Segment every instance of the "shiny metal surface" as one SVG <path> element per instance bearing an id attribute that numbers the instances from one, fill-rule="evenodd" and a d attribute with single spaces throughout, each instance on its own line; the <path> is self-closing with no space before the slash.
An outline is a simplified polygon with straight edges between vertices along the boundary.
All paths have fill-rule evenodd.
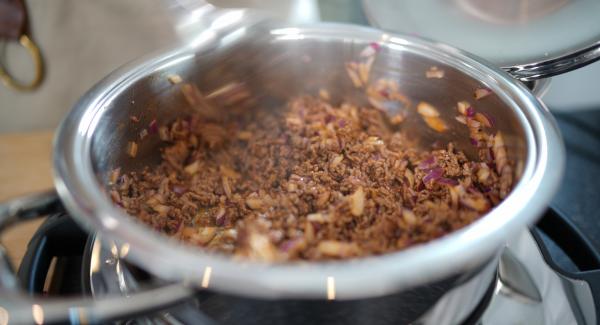
<path id="1" fill-rule="evenodd" d="M 535 285 L 532 277 L 513 253 L 509 250 L 505 250 L 501 257 L 498 270 L 498 279 L 502 286 L 501 290 L 505 290 L 518 297 L 522 297 L 526 300 L 534 303 L 539 302 L 542 300 L 541 294 Z"/>
<path id="2" fill-rule="evenodd" d="M 3 246 L 0 244 L 0 319 L 8 319 L 10 324 L 35 324 L 62 322 L 68 321 L 72 323 L 101 323 L 111 319 L 120 318 L 133 313 L 140 313 L 158 309 L 183 300 L 189 297 L 194 292 L 180 284 L 164 285 L 160 287 L 137 293 L 133 296 L 112 295 L 102 300 L 78 297 L 55 299 L 45 299 L 41 297 L 32 297 L 21 289 Z M 0 232 L 16 223 L 41 217 L 61 209 L 56 192 L 52 190 L 47 192 L 19 198 L 0 205 Z"/>
<path id="3" fill-rule="evenodd" d="M 301 300 L 290 306 L 289 302 L 269 301 L 267 314 L 262 313 L 262 308 L 252 308 L 262 304 L 249 299 L 221 296 L 217 293 L 210 293 L 210 298 L 198 299 L 190 298 L 187 303 L 163 312 L 151 313 L 130 321 L 136 324 L 175 324 L 179 322 L 196 323 L 201 320 L 219 323 L 237 323 L 239 315 L 235 307 L 244 304 L 249 306 L 253 313 L 247 323 L 261 323 L 262 321 L 270 323 L 311 323 L 317 319 L 308 317 L 301 321 L 293 315 L 298 309 L 304 314 L 309 314 L 316 310 L 313 302 L 304 304 Z M 480 302 L 495 279 L 498 257 L 491 260 L 472 274 L 462 276 L 454 287 L 426 307 L 426 313 L 416 319 L 410 319 L 410 323 L 443 325 L 458 324 L 468 317 Z M 100 236 L 94 235 L 90 264 L 94 266 L 90 268 L 89 279 L 93 296 L 100 299 L 108 295 L 127 295 L 138 290 L 138 281 L 127 263 L 120 262 L 119 249 L 113 244 L 102 243 Z M 349 308 L 336 308 L 330 301 L 324 300 L 320 303 L 325 307 L 326 313 L 337 315 L 335 322 L 344 323 L 343 319 L 350 319 L 352 323 L 361 323 L 360 319 L 375 324 L 397 322 L 401 314 L 400 309 L 418 309 L 419 303 L 405 301 L 399 309 L 396 297 L 390 296 L 380 301 L 358 300 Z M 146 284 L 165 285 L 164 281 L 152 277 Z M 121 279 L 126 279 L 128 289 L 124 289 Z M 378 312 L 376 318 L 369 314 L 370 310 Z M 215 309 L 225 310 L 224 314 L 215 313 Z M 415 296 L 423 300 L 424 296 Z M 437 290 L 446 291 L 445 287 Z M 402 323 L 407 321 L 403 318 Z"/>
<path id="4" fill-rule="evenodd" d="M 490 261 L 484 268 L 473 277 L 449 291 L 431 307 L 427 313 L 414 322 L 414 324 L 460 324 L 480 302 L 492 279 L 496 279 L 494 293 L 478 324 L 520 324 L 524 323 L 533 325 L 596 324 L 596 315 L 593 303 L 593 297 L 589 285 L 583 281 L 568 278 L 555 270 L 545 262 L 538 245 L 528 230 L 511 239 L 499 257 Z M 212 306 L 193 303 L 189 303 L 184 306 L 168 312 L 151 314 L 131 322 L 138 324 L 176 324 L 183 314 L 188 316 L 187 320 L 203 320 L 207 317 L 203 310 Z M 114 294 L 119 292 L 116 273 L 121 272 L 115 267 L 116 263 L 106 263 L 89 275 L 96 297 L 107 295 L 106 288 Z M 95 238 L 94 255 L 102 256 L 99 258 L 107 261 L 114 257 L 109 247 L 101 249 L 99 238 Z M 277 301 L 272 301 L 271 307 L 279 310 Z M 98 294 L 99 288 L 102 293 Z"/>
<path id="5" fill-rule="evenodd" d="M 500 2 L 481 0 L 426 0 L 405 2 L 388 0 L 362 0 L 363 8 L 370 24 L 379 28 L 396 32 L 417 33 L 422 36 L 448 43 L 482 57 L 507 70 L 521 80 L 532 80 L 548 77 L 573 70 L 598 60 L 600 43 L 600 23 L 596 15 L 600 8 L 600 4 L 593 0 L 508 0 Z"/>
<path id="6" fill-rule="evenodd" d="M 479 324 L 519 324 L 524 323 L 534 325 L 561 324 L 597 324 L 596 315 L 593 304 L 593 297 L 589 285 L 584 281 L 567 278 L 554 270 L 545 262 L 540 250 L 530 232 L 524 230 L 520 235 L 509 241 L 505 251 L 500 259 L 501 263 L 519 266 L 504 270 L 503 275 L 498 277 L 495 293 Z M 523 288 L 534 288 L 528 290 Z"/>
<path id="7" fill-rule="evenodd" d="M 162 278 L 200 285 L 206 268 L 211 267 L 210 289 L 217 291 L 262 298 L 299 297 L 326 298 L 326 278 L 335 278 L 337 299 L 364 298 L 393 293 L 439 279 L 472 268 L 493 256 L 500 248 L 508 235 L 531 223 L 538 217 L 557 188 L 564 165 L 564 149 L 553 119 L 543 106 L 531 93 L 505 73 L 451 47 L 413 37 L 385 33 L 374 29 L 332 24 L 293 27 L 264 22 L 218 33 L 210 29 L 197 36 L 199 41 L 139 60 L 116 71 L 84 95 L 60 127 L 55 143 L 55 180 L 57 189 L 70 212 L 81 222 L 103 234 L 107 239 L 129 244 L 131 248 L 127 259 Z M 142 116 L 141 127 L 155 118 L 162 124 L 189 111 L 177 89 L 168 82 L 166 76 L 177 73 L 185 80 L 197 83 L 202 91 L 211 90 L 232 81 L 245 82 L 261 105 L 277 104 L 294 95 L 317 92 L 320 87 L 329 89 L 334 101 L 343 98 L 359 102 L 364 100 L 346 78 L 342 63 L 353 58 L 371 41 L 381 42 L 382 48 L 372 70 L 373 77 L 390 77 L 398 80 L 403 90 L 414 100 L 424 99 L 444 109 L 442 115 L 452 130 L 442 136 L 425 128 L 410 111 L 405 129 L 424 145 L 439 141 L 456 141 L 459 147 L 471 152 L 466 129 L 454 121 L 453 105 L 459 100 L 470 98 L 475 87 L 486 86 L 494 92 L 479 108 L 495 116 L 500 130 L 506 135 L 510 157 L 523 164 L 523 172 L 512 194 L 501 204 L 482 219 L 463 229 L 435 241 L 395 253 L 357 260 L 325 263 L 295 263 L 275 265 L 235 261 L 222 256 L 211 255 L 173 242 L 138 223 L 115 207 L 103 190 L 108 171 L 118 166 L 131 171 L 157 162 L 156 149 L 160 142 L 155 136 L 140 145 L 137 159 L 127 157 L 125 151 L 127 141 L 136 138 L 139 128 L 128 123 L 130 115 Z M 446 77 L 435 84 L 424 77 L 424 71 L 433 64 L 446 70 Z"/>
<path id="8" fill-rule="evenodd" d="M 550 77 L 571 71 L 582 67 L 600 60 L 600 41 L 599 41 L 591 45 L 582 49 L 550 59 L 528 64 L 518 65 L 502 68 L 505 70 L 516 78 L 522 81 L 531 81 Z"/>

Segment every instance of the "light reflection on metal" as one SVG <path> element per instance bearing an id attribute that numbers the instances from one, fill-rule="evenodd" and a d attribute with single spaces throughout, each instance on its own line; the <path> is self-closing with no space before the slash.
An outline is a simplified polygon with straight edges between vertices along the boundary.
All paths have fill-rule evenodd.
<path id="1" fill-rule="evenodd" d="M 389 41 L 396 44 L 405 45 L 410 45 L 410 42 L 402 38 L 398 37 L 389 37 Z"/>
<path id="2" fill-rule="evenodd" d="M 94 241 L 91 257 L 90 263 L 91 273 L 95 273 L 99 272 L 101 265 L 100 256 L 98 252 L 100 252 L 101 247 L 99 246 L 101 245 L 99 240 Z"/>
<path id="3" fill-rule="evenodd" d="M 104 220 L 103 218 L 103 223 L 106 227 L 110 229 L 114 229 L 119 225 L 119 221 L 113 217 L 111 216 L 107 216 Z M 108 102 L 107 104 L 106 108 L 108 106 Z"/>
<path id="4" fill-rule="evenodd" d="M 118 249 L 115 243 L 113 242 L 111 246 L 111 250 L 110 250 L 113 257 L 118 257 Z"/>
<path id="5" fill-rule="evenodd" d="M 121 246 L 119 254 L 120 258 L 124 258 L 128 255 L 130 248 L 130 247 L 129 243 L 125 243 Z"/>
<path id="6" fill-rule="evenodd" d="M 215 31 L 211 30 L 207 30 L 200 33 L 196 36 L 190 39 L 189 43 L 190 47 L 194 48 L 202 46 L 204 46 L 209 43 L 215 40 L 217 35 Z"/>
<path id="7" fill-rule="evenodd" d="M 36 324 L 41 325 L 39 324 L 43 324 L 44 320 L 44 312 L 41 306 L 37 304 L 33 304 L 32 307 L 32 312 L 33 318 Z"/>
<path id="8" fill-rule="evenodd" d="M 84 308 L 78 308 L 76 309 L 78 316 L 79 324 L 84 325 L 88 324 L 90 323 L 88 319 L 87 310 Z"/>
<path id="9" fill-rule="evenodd" d="M 301 33 L 301 31 L 299 28 L 295 28 L 291 27 L 289 28 L 284 28 L 274 29 L 270 31 L 270 34 L 275 35 L 289 35 L 296 34 L 296 35 Z"/>
<path id="10" fill-rule="evenodd" d="M 10 317 L 9 316 L 9 312 L 4 308 L 0 306 L 0 325 L 7 325 Z"/>
<path id="11" fill-rule="evenodd" d="M 335 298 L 335 281 L 334 277 L 330 276 L 328 277 L 327 278 L 327 299 L 330 300 L 334 300 Z"/>
<path id="12" fill-rule="evenodd" d="M 301 34 L 290 34 L 286 35 L 279 36 L 275 39 L 280 40 L 300 40 L 305 38 L 305 35 Z"/>
<path id="13" fill-rule="evenodd" d="M 241 39 L 246 33 L 247 29 L 247 27 L 242 27 L 237 29 L 222 37 L 220 43 L 224 46 L 233 43 L 237 40 Z"/>
<path id="14" fill-rule="evenodd" d="M 205 267 L 204 274 L 202 279 L 201 286 L 204 288 L 208 288 L 210 280 L 212 269 L 210 266 L 206 266 L 208 267 Z"/>
<path id="15" fill-rule="evenodd" d="M 244 10 L 230 10 L 218 17 L 213 21 L 211 25 L 211 29 L 222 29 L 228 27 L 241 21 L 244 16 Z"/>

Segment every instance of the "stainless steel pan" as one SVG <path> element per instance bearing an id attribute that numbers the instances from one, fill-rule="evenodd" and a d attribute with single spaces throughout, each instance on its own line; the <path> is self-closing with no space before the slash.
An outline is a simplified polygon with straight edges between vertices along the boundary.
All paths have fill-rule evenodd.
<path id="1" fill-rule="evenodd" d="M 231 295 L 264 299 L 309 299 L 326 300 L 332 289 L 336 300 L 376 299 L 383 296 L 401 294 L 467 274 L 484 284 L 494 276 L 493 266 L 506 240 L 534 222 L 547 206 L 560 183 L 565 161 L 563 144 L 553 118 L 543 104 L 520 82 L 507 73 L 470 54 L 443 44 L 415 37 L 386 33 L 379 30 L 350 25 L 330 24 L 291 26 L 259 18 L 246 10 L 218 10 L 211 6 L 201 6 L 186 17 L 204 23 L 188 42 L 137 60 L 113 72 L 82 97 L 60 126 L 54 142 L 54 168 L 55 184 L 60 200 L 77 221 L 102 235 L 124 258 L 163 279 L 179 283 L 123 297 L 94 301 L 48 301 L 30 298 L 19 294 L 6 262 L 0 262 L 0 304 L 16 321 L 30 322 L 42 312 L 46 320 L 70 318 L 98 321 L 132 312 L 154 309 L 185 298 L 192 291 L 185 288 L 204 288 Z M 454 119 L 456 101 L 471 99 L 474 88 L 485 86 L 494 93 L 476 106 L 497 119 L 497 127 L 506 137 L 509 157 L 519 166 L 515 189 L 501 204 L 473 224 L 437 240 L 394 253 L 351 261 L 279 264 L 275 265 L 236 261 L 180 245 L 138 223 L 112 203 L 106 192 L 108 172 L 118 166 L 126 171 L 157 163 L 159 140 L 155 135 L 141 143 L 137 159 L 132 159 L 126 155 L 127 142 L 137 137 L 141 128 L 155 118 L 163 125 L 190 109 L 177 89 L 166 78 L 174 73 L 208 91 L 232 82 L 244 82 L 260 105 L 276 105 L 297 94 L 315 93 L 321 88 L 327 88 L 334 98 L 365 102 L 364 96 L 354 88 L 345 74 L 343 63 L 352 59 L 370 42 L 379 42 L 382 46 L 371 72 L 371 78 L 389 77 L 398 80 L 403 91 L 414 100 L 426 100 L 439 107 L 451 131 L 441 134 L 429 129 L 410 114 L 403 129 L 425 146 L 438 142 L 453 141 L 468 153 L 473 154 L 466 129 Z M 58 201 L 54 193 L 50 192 L 40 197 L 11 202 L 0 209 L 0 224 L 4 227 L 13 222 L 33 217 L 43 208 Z M 434 65 L 446 71 L 445 78 L 434 81 L 425 78 L 424 71 Z M 134 126 L 129 123 L 130 115 L 141 116 L 142 120 Z M 526 67 L 518 67 L 520 76 Z M 443 289 L 448 292 L 455 282 Z"/>

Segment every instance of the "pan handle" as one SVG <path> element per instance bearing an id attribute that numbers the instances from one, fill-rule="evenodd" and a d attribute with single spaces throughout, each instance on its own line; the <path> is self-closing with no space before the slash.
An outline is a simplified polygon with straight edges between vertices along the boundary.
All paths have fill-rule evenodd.
<path id="1" fill-rule="evenodd" d="M 596 247 L 591 242 L 562 212 L 558 211 L 554 208 L 549 210 L 545 217 L 532 229 L 532 234 L 540 249 L 546 263 L 562 277 L 565 288 L 570 288 L 572 292 L 576 291 L 573 288 L 581 286 L 582 281 L 588 285 L 593 299 L 593 306 L 584 306 L 579 308 L 583 319 L 578 319 L 578 323 L 589 324 L 597 324 L 600 319 L 600 253 Z M 543 233 L 547 236 L 571 258 L 574 264 L 578 267 L 579 271 L 569 271 L 565 270 L 558 265 L 553 258 L 549 248 L 543 238 Z M 574 293 L 572 299 L 577 300 L 576 296 Z"/>
<path id="2" fill-rule="evenodd" d="M 54 298 L 30 297 L 21 287 L 3 247 L 0 245 L 0 323 L 19 324 L 34 324 L 64 322 L 71 323 L 105 323 L 111 320 L 138 315 L 147 312 L 160 310 L 174 305 L 188 299 L 194 294 L 193 290 L 180 284 L 171 284 L 132 294 L 128 296 L 114 296 L 96 300 L 91 298 Z M 4 231 L 8 226 L 24 221 L 29 220 L 62 210 L 62 205 L 56 192 L 53 190 L 16 199 L 7 203 L 0 205 L 0 232 Z"/>
<path id="3" fill-rule="evenodd" d="M 546 60 L 528 64 L 506 67 L 502 68 L 515 78 L 523 82 L 529 82 L 550 77 L 568 72 L 582 67 L 592 63 L 600 59 L 600 41 L 586 47 L 564 55 Z"/>

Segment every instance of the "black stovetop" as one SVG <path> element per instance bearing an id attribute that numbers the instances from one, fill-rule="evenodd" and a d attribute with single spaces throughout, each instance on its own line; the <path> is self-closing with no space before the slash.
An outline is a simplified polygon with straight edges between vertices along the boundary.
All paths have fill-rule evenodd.
<path id="1" fill-rule="evenodd" d="M 562 212 L 575 223 L 578 228 L 592 241 L 596 248 L 600 249 L 600 182 L 600 109 L 567 113 L 554 113 L 560 127 L 567 150 L 567 160 L 565 176 L 561 188 L 551 203 L 552 207 Z"/>

